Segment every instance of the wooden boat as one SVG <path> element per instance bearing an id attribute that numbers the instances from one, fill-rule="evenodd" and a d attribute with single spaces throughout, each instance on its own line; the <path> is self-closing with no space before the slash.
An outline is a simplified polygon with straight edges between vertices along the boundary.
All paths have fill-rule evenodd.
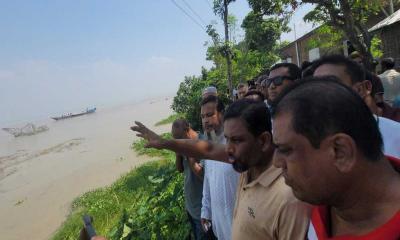
<path id="1" fill-rule="evenodd" d="M 85 111 L 80 113 L 72 114 L 72 113 L 60 116 L 61 117 L 50 117 L 53 119 L 57 121 L 57 120 L 61 120 L 75 117 L 82 116 L 87 114 L 94 113 L 96 110 L 96 108 L 91 108 L 93 109 L 88 109 Z"/>

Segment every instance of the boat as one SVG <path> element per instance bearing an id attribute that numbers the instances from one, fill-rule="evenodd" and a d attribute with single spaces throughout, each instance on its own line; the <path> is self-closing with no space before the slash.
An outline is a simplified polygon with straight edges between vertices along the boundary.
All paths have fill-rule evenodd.
<path id="1" fill-rule="evenodd" d="M 3 128 L 1 129 L 11 134 L 15 137 L 25 136 L 29 136 L 34 135 L 48 130 L 50 129 L 46 126 L 45 125 L 36 127 L 34 124 L 30 123 L 29 123 L 24 126 L 25 127 L 19 128 Z"/>
<path id="2" fill-rule="evenodd" d="M 96 110 L 96 108 L 90 108 L 92 109 L 87 109 L 87 110 L 80 113 L 73 114 L 71 113 L 64 115 L 63 115 L 59 117 L 50 117 L 53 119 L 57 121 L 60 120 L 76 117 L 81 116 L 88 114 L 94 113 Z"/>

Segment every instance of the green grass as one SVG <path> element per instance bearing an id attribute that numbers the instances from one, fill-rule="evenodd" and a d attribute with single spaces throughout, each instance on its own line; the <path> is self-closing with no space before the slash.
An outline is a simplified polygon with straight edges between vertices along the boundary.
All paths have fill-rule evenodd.
<path id="1" fill-rule="evenodd" d="M 174 113 L 176 114 L 171 115 L 168 117 L 156 123 L 155 126 L 159 126 L 173 123 L 176 119 L 178 119 L 184 117 L 180 114 Z"/>
<path id="2" fill-rule="evenodd" d="M 183 176 L 175 171 L 174 162 L 175 154 L 165 150 L 144 149 L 145 142 L 142 140 L 133 144 L 132 147 L 139 155 L 146 155 L 159 158 L 159 160 L 150 162 L 142 165 L 123 176 L 109 187 L 101 188 L 86 193 L 73 201 L 72 210 L 67 219 L 57 231 L 51 239 L 56 240 L 77 239 L 79 232 L 82 227 L 82 216 L 86 213 L 93 217 L 94 221 L 94 226 L 98 234 L 105 236 L 111 240 L 152 239 L 184 239 L 188 236 L 190 228 L 187 223 L 186 214 L 184 210 L 183 193 Z M 163 136 L 170 137 L 170 133 Z"/>

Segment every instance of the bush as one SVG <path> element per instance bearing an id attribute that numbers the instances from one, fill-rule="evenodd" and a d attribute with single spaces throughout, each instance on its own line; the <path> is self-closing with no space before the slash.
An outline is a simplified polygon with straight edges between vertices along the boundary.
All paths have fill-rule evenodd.
<path id="1" fill-rule="evenodd" d="M 179 89 L 176 95 L 173 100 L 172 109 L 176 112 L 183 115 L 190 123 L 192 128 L 196 130 L 201 130 L 200 108 L 201 96 L 202 89 L 208 86 L 208 82 L 200 78 L 194 76 L 190 77 L 186 76 L 184 81 L 180 84 Z"/>
<path id="2" fill-rule="evenodd" d="M 155 124 L 155 126 L 159 126 L 173 123 L 175 120 L 185 117 L 181 114 L 173 114 L 167 117 L 168 118 L 163 119 Z"/>
<path id="3" fill-rule="evenodd" d="M 72 211 L 65 222 L 52 238 L 55 240 L 77 239 L 79 232 L 83 225 L 81 218 L 84 212 L 94 217 L 94 227 L 99 235 L 107 236 L 108 239 L 113 240 L 154 239 L 184 239 L 188 237 L 190 230 L 184 205 L 183 192 L 183 175 L 176 172 L 174 163 L 175 157 L 174 153 L 166 150 L 144 149 L 145 142 L 141 140 L 134 143 L 132 147 L 138 154 L 161 158 L 161 160 L 147 163 L 133 170 L 118 180 L 109 187 L 98 189 L 84 194 L 73 202 L 72 207 Z M 164 134 L 164 138 L 171 138 L 171 134 Z"/>

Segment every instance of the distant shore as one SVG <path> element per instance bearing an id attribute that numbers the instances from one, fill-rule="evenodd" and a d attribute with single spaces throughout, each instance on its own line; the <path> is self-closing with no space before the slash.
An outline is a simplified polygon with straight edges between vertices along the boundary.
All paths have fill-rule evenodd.
<path id="1" fill-rule="evenodd" d="M 154 126 L 156 122 L 169 116 L 172 112 L 170 106 L 173 98 L 160 98 L 134 104 L 105 109 L 89 115 L 48 124 L 51 130 L 34 136 L 15 138 L 0 136 L 0 184 L 0 226 L 1 238 L 9 240 L 30 239 L 48 239 L 62 223 L 69 212 L 72 200 L 83 193 L 102 186 L 107 186 L 134 167 L 151 159 L 144 156 L 138 156 L 130 149 L 130 145 L 136 138 L 129 128 L 135 120 L 139 120 L 150 126 Z M 155 128 L 159 132 L 169 132 L 169 124 Z"/>

